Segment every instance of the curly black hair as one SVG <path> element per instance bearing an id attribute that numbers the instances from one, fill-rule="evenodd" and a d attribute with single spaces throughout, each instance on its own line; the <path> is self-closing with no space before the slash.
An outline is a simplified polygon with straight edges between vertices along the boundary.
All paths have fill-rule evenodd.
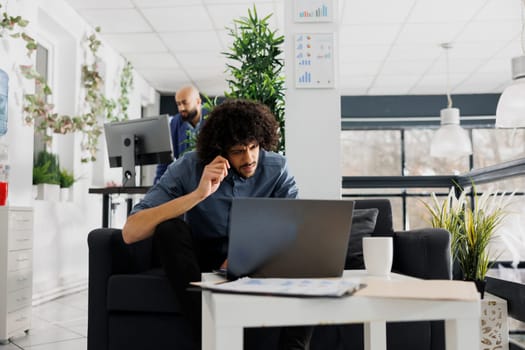
<path id="1" fill-rule="evenodd" d="M 245 145 L 256 140 L 260 147 L 266 150 L 271 151 L 275 150 L 278 142 L 278 125 L 275 117 L 267 106 L 258 102 L 244 99 L 232 99 L 225 101 L 213 109 L 200 131 L 198 135 L 196 148 L 201 160 L 207 164 L 213 160 L 216 156 L 221 155 L 225 156 L 231 147 L 240 144 Z"/>

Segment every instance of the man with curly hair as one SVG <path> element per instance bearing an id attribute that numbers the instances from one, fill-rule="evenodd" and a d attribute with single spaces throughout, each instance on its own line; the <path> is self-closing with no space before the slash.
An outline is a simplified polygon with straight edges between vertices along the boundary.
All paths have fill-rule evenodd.
<path id="1" fill-rule="evenodd" d="M 294 177 L 289 173 L 285 157 L 274 152 L 278 139 L 278 125 L 269 108 L 260 103 L 240 99 L 225 101 L 214 109 L 198 135 L 196 151 L 187 153 L 170 165 L 157 184 L 152 187 L 141 201 L 134 207 L 123 228 L 123 238 L 126 243 L 136 242 L 152 236 L 166 274 L 192 327 L 195 346 L 200 349 L 201 309 L 201 293 L 187 291 L 189 282 L 201 280 L 201 273 L 227 267 L 227 260 L 229 213 L 232 199 L 236 197 L 280 197 L 295 198 L 299 194 Z M 308 349 L 312 327 L 283 327 L 279 340 L 279 349 Z"/>

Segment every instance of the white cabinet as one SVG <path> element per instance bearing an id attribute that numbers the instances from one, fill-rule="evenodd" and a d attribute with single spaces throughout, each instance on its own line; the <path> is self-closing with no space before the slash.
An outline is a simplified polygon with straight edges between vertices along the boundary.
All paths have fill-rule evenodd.
<path id="1" fill-rule="evenodd" d="M 33 208 L 0 206 L 0 343 L 5 343 L 13 334 L 29 330 L 31 319 L 32 285 L 33 237 Z"/>

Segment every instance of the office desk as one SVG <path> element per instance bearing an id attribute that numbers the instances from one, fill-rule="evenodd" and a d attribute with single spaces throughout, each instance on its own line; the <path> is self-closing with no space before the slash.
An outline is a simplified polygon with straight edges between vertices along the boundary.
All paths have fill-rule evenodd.
<path id="1" fill-rule="evenodd" d="M 355 296 L 336 298 L 318 298 L 284 297 L 219 293 L 202 290 L 202 332 L 203 350 L 241 350 L 243 346 L 243 327 L 263 327 L 297 325 L 364 323 L 364 332 L 365 350 L 386 350 L 386 321 L 445 320 L 446 342 L 446 350 L 479 350 L 480 338 L 480 300 L 448 300 L 405 298 L 395 298 Z M 364 270 L 346 270 L 344 276 L 366 283 L 369 277 Z M 218 277 L 208 274 L 203 274 L 203 281 L 216 281 Z M 391 273 L 391 279 L 410 279 L 410 277 Z"/>
<path id="2" fill-rule="evenodd" d="M 111 194 L 145 194 L 149 190 L 150 186 L 137 186 L 135 187 L 116 187 L 94 188 L 89 188 L 88 193 L 97 194 L 102 194 L 103 203 L 102 208 L 102 227 L 106 228 L 109 227 L 110 206 L 111 202 Z M 131 197 L 126 199 L 127 205 L 127 214 L 129 214 L 133 206 Z"/>

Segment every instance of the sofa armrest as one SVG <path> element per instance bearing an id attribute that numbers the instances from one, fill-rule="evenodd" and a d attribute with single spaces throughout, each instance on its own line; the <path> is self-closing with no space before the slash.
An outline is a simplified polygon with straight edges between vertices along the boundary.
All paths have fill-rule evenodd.
<path id="1" fill-rule="evenodd" d="M 452 268 L 450 244 L 450 233 L 446 230 L 438 228 L 426 228 L 408 231 L 398 231 L 394 233 L 394 253 L 393 270 L 411 276 L 426 279 L 452 279 Z"/>
<path id="2" fill-rule="evenodd" d="M 128 245 L 123 241 L 121 229 L 102 228 L 91 231 L 88 236 L 89 258 L 89 267 L 88 316 L 88 350 L 106 350 L 108 342 L 108 325 L 107 298 L 108 282 L 110 277 L 115 274 L 121 274 L 136 273 L 151 269 L 152 265 L 152 245 L 151 238 L 143 241 Z"/>
<path id="3" fill-rule="evenodd" d="M 108 326 L 107 301 L 107 285 L 109 278 L 113 272 L 113 266 L 112 241 L 118 241 L 119 237 L 122 237 L 121 230 L 115 229 L 97 229 L 90 232 L 88 236 L 89 258 L 89 270 L 88 311 L 88 350 L 106 350 L 108 346 Z"/>

